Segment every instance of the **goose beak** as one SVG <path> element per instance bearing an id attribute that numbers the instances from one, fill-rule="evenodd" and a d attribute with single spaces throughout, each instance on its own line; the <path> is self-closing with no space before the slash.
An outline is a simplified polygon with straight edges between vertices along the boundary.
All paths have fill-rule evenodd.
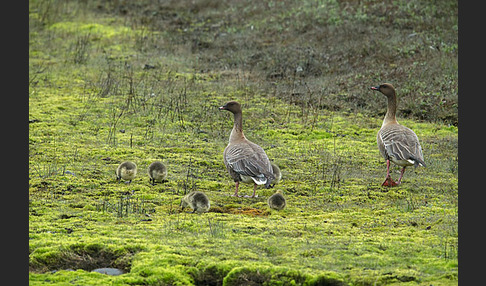
<path id="1" fill-rule="evenodd" d="M 224 110 L 225 108 L 225 106 L 222 106 L 217 109 L 221 110 Z"/>
<path id="2" fill-rule="evenodd" d="M 372 86 L 371 89 L 374 90 L 379 90 L 379 86 Z"/>

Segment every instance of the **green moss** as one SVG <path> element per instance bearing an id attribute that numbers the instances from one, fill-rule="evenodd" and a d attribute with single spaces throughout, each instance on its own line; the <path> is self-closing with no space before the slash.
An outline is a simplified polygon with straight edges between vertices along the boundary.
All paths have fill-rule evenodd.
<path id="1" fill-rule="evenodd" d="M 93 35 L 97 37 L 102 37 L 109 38 L 118 35 L 124 35 L 128 34 L 131 30 L 127 27 L 112 26 L 95 23 L 85 23 L 73 22 L 67 21 L 69 22 L 58 22 L 53 24 L 48 28 L 56 31 L 65 33 L 80 34 L 89 34 Z"/>

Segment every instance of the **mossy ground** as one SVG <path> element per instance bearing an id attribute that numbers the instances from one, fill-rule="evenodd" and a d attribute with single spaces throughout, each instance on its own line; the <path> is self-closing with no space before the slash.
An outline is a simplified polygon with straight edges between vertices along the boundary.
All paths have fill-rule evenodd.
<path id="1" fill-rule="evenodd" d="M 31 284 L 122 285 L 456 285 L 458 269 L 457 80 L 457 3 L 427 4 L 414 1 L 398 4 L 367 1 L 367 5 L 352 2 L 304 1 L 301 6 L 289 1 L 240 4 L 232 1 L 168 2 L 155 7 L 153 2 L 140 4 L 105 2 L 31 1 L 29 9 L 29 264 Z M 225 169 L 222 156 L 233 123 L 229 113 L 217 110 L 229 99 L 242 102 L 245 136 L 262 146 L 284 174 L 276 188 L 283 190 L 288 204 L 282 212 L 269 209 L 265 202 L 275 189 L 257 189 L 258 198 L 233 198 L 234 186 Z M 407 169 L 401 186 L 394 188 L 380 187 L 387 169 L 377 150 L 376 137 L 385 109 L 385 98 L 366 88 L 393 79 L 399 94 L 399 123 L 414 129 L 422 142 L 427 168 Z M 211 211 L 202 215 L 180 212 L 180 197 L 192 190 L 204 191 L 211 200 Z M 115 181 L 116 166 L 124 160 L 135 161 L 140 171 L 130 185 Z M 161 160 L 168 166 L 168 182 L 151 186 L 145 169 L 154 160 Z M 127 273 L 115 277 L 89 271 L 101 267 L 121 268 Z M 371 37 L 377 30 L 388 36 L 384 44 Z M 240 194 L 251 194 L 252 186 L 242 184 Z M 334 40 L 316 38 L 319 29 Z M 408 39 L 434 45 L 425 48 Z M 426 86 L 424 76 L 435 79 Z M 393 168 L 393 177 L 398 178 L 398 167 Z M 435 33 L 425 32 L 433 25 Z"/>

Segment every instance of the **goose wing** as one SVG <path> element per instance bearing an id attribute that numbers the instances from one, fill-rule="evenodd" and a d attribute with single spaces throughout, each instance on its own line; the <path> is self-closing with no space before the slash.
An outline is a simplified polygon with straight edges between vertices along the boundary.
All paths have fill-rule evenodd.
<path id="1" fill-rule="evenodd" d="M 249 141 L 244 141 L 244 142 L 228 145 L 224 152 L 224 161 L 226 166 L 238 174 L 251 177 L 257 184 L 262 184 L 266 183 L 267 179 L 272 177 L 272 168 L 269 160 L 263 149 L 259 146 Z"/>
<path id="2" fill-rule="evenodd" d="M 421 145 L 420 144 L 417 135 L 410 129 L 401 125 L 395 124 L 397 125 L 386 126 L 380 130 L 379 134 L 380 138 L 384 145 L 387 156 L 395 158 L 397 160 L 402 160 L 407 161 L 413 164 L 417 167 L 418 165 L 425 166 Z"/>

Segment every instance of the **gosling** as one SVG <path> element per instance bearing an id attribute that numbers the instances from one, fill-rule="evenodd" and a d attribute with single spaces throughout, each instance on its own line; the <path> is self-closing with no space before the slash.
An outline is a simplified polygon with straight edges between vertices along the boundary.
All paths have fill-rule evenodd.
<path id="1" fill-rule="evenodd" d="M 119 182 L 122 179 L 131 183 L 131 181 L 135 178 L 137 171 L 137 165 L 134 163 L 130 161 L 125 161 L 119 165 L 116 171 L 116 177 Z"/>
<path id="2" fill-rule="evenodd" d="M 274 182 L 273 180 L 274 185 L 279 183 L 282 177 L 282 174 L 280 169 L 277 165 L 272 162 L 271 164 L 273 172 L 273 173 L 275 177 Z"/>
<path id="3" fill-rule="evenodd" d="M 152 185 L 155 185 L 156 181 L 159 182 L 164 182 L 167 176 L 167 169 L 166 167 L 163 163 L 159 161 L 155 161 L 149 165 L 148 170 L 149 180 Z"/>
<path id="4" fill-rule="evenodd" d="M 272 173 L 274 174 L 275 178 L 276 179 L 272 180 L 273 185 L 275 185 L 279 183 L 282 177 L 282 174 L 280 169 L 275 163 L 271 162 L 272 170 L 273 170 Z M 243 183 L 253 183 L 253 181 L 250 176 L 240 175 L 241 178 Z"/>
<path id="5" fill-rule="evenodd" d="M 181 206 L 183 211 L 185 209 L 184 208 L 188 206 L 192 208 L 194 214 L 195 212 L 200 213 L 206 212 L 209 210 L 210 206 L 210 202 L 208 197 L 205 193 L 198 191 L 194 191 L 182 197 Z"/>
<path id="6" fill-rule="evenodd" d="M 277 190 L 274 194 L 269 197 L 267 201 L 269 207 L 276 210 L 281 210 L 285 208 L 286 204 L 286 200 L 281 190 Z"/>

